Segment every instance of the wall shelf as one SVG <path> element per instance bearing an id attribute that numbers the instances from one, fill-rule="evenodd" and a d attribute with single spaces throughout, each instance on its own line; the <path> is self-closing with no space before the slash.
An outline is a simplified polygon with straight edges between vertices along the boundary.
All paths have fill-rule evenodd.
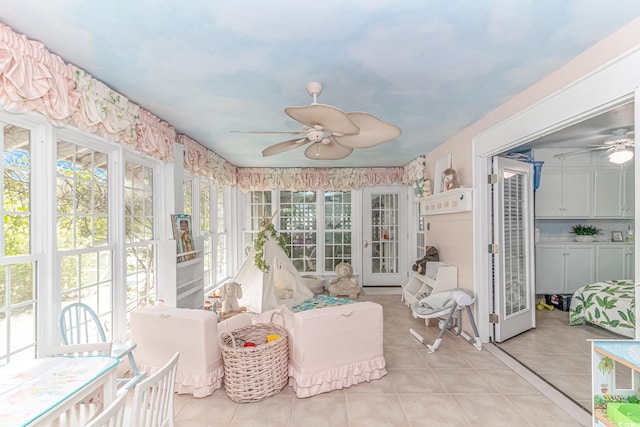
<path id="1" fill-rule="evenodd" d="M 158 289 L 159 299 L 164 300 L 165 306 L 183 308 L 202 308 L 204 301 L 204 278 L 203 239 L 196 237 L 194 241 L 196 250 L 192 252 L 177 254 L 176 240 L 168 240 L 160 241 L 158 245 Z M 178 262 L 181 257 L 191 254 L 196 254 L 194 259 Z"/>
<path id="2" fill-rule="evenodd" d="M 418 199 L 418 201 L 421 205 L 421 214 L 425 216 L 470 211 L 472 210 L 472 188 L 458 188 L 444 192 Z"/>

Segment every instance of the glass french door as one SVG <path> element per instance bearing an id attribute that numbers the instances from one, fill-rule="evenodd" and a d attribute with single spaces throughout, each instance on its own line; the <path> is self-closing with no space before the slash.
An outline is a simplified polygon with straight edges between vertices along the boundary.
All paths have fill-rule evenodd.
<path id="1" fill-rule="evenodd" d="M 383 188 L 368 188 L 363 190 L 363 228 L 362 233 L 363 239 L 362 286 L 394 286 L 403 284 L 407 279 L 408 264 L 407 255 L 407 188 L 385 187 Z"/>

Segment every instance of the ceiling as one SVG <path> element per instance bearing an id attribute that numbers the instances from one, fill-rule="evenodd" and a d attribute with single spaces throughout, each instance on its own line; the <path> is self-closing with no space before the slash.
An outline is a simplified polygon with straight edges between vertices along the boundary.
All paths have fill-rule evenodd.
<path id="1" fill-rule="evenodd" d="M 576 151 L 604 144 L 605 140 L 614 136 L 617 130 L 633 136 L 634 132 L 634 102 L 630 102 L 560 130 L 541 137 L 522 145 L 511 151 L 525 151 L 534 148 L 561 148 Z"/>
<path id="2" fill-rule="evenodd" d="M 249 1 L 190 0 L 186 2 L 164 0 L 108 1 L 74 0 L 3 0 L 0 21 L 42 43 L 51 51 L 84 70 L 237 166 L 253 167 L 330 167 L 401 166 L 418 156 L 425 154 L 521 91 L 563 65 L 640 14 L 640 1 L 618 0 L 614 3 L 597 0 L 463 0 L 459 1 L 407 0 L 328 0 L 310 3 L 297 0 Z M 325 85 L 318 101 L 349 112 L 364 111 L 403 129 L 401 137 L 369 149 L 358 149 L 344 160 L 314 161 L 304 157 L 302 148 L 263 158 L 260 151 L 291 136 L 274 134 L 255 135 L 229 132 L 256 130 L 291 131 L 302 127 L 284 113 L 284 107 L 309 105 L 312 101 L 304 86 L 314 80 Z"/>

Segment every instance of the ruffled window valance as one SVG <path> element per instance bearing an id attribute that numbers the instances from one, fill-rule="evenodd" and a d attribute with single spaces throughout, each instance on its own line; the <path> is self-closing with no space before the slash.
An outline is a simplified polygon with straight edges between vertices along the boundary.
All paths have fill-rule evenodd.
<path id="1" fill-rule="evenodd" d="M 403 182 L 412 186 L 415 182 L 420 181 L 426 177 L 426 160 L 425 156 L 419 156 L 404 166 Z"/>
<path id="2" fill-rule="evenodd" d="M 200 176 L 215 182 L 217 186 L 221 187 L 227 185 L 235 185 L 236 181 L 236 168 L 224 159 L 185 135 L 178 135 L 177 142 L 183 145 L 185 153 L 184 158 L 184 166 L 185 170 L 192 174 Z"/>
<path id="3" fill-rule="evenodd" d="M 401 183 L 404 172 L 403 168 L 237 168 L 237 186 L 244 191 L 264 191 L 276 188 L 293 191 L 306 190 L 334 190 L 347 191 L 368 186 L 383 186 Z"/>
<path id="4" fill-rule="evenodd" d="M 48 52 L 42 44 L 36 41 L 28 40 L 25 35 L 19 35 L 14 32 L 6 25 L 0 24 L 0 102 L 7 111 L 21 113 L 33 111 L 38 111 L 57 124 L 70 117 L 77 107 L 81 94 L 76 90 L 75 73 L 76 67 L 67 64 L 59 57 Z"/>
<path id="5" fill-rule="evenodd" d="M 164 161 L 172 160 L 172 148 L 176 135 L 173 128 L 147 111 L 132 103 L 125 97 L 93 78 L 87 73 L 70 64 L 65 64 L 60 57 L 51 53 L 39 42 L 30 40 L 24 35 L 17 34 L 9 27 L 0 23 L 0 103 L 7 111 L 21 113 L 36 111 L 42 114 L 56 125 L 72 124 L 120 143 L 130 146 L 143 153 Z"/>

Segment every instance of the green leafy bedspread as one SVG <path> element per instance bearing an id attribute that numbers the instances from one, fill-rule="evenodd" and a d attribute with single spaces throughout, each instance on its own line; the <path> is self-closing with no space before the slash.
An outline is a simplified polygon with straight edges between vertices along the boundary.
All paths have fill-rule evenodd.
<path id="1" fill-rule="evenodd" d="M 574 294 L 571 300 L 569 318 L 569 325 L 578 325 L 587 322 L 627 337 L 635 338 L 635 291 L 633 282 L 613 280 L 611 281 L 599 282 L 581 287 Z"/>

